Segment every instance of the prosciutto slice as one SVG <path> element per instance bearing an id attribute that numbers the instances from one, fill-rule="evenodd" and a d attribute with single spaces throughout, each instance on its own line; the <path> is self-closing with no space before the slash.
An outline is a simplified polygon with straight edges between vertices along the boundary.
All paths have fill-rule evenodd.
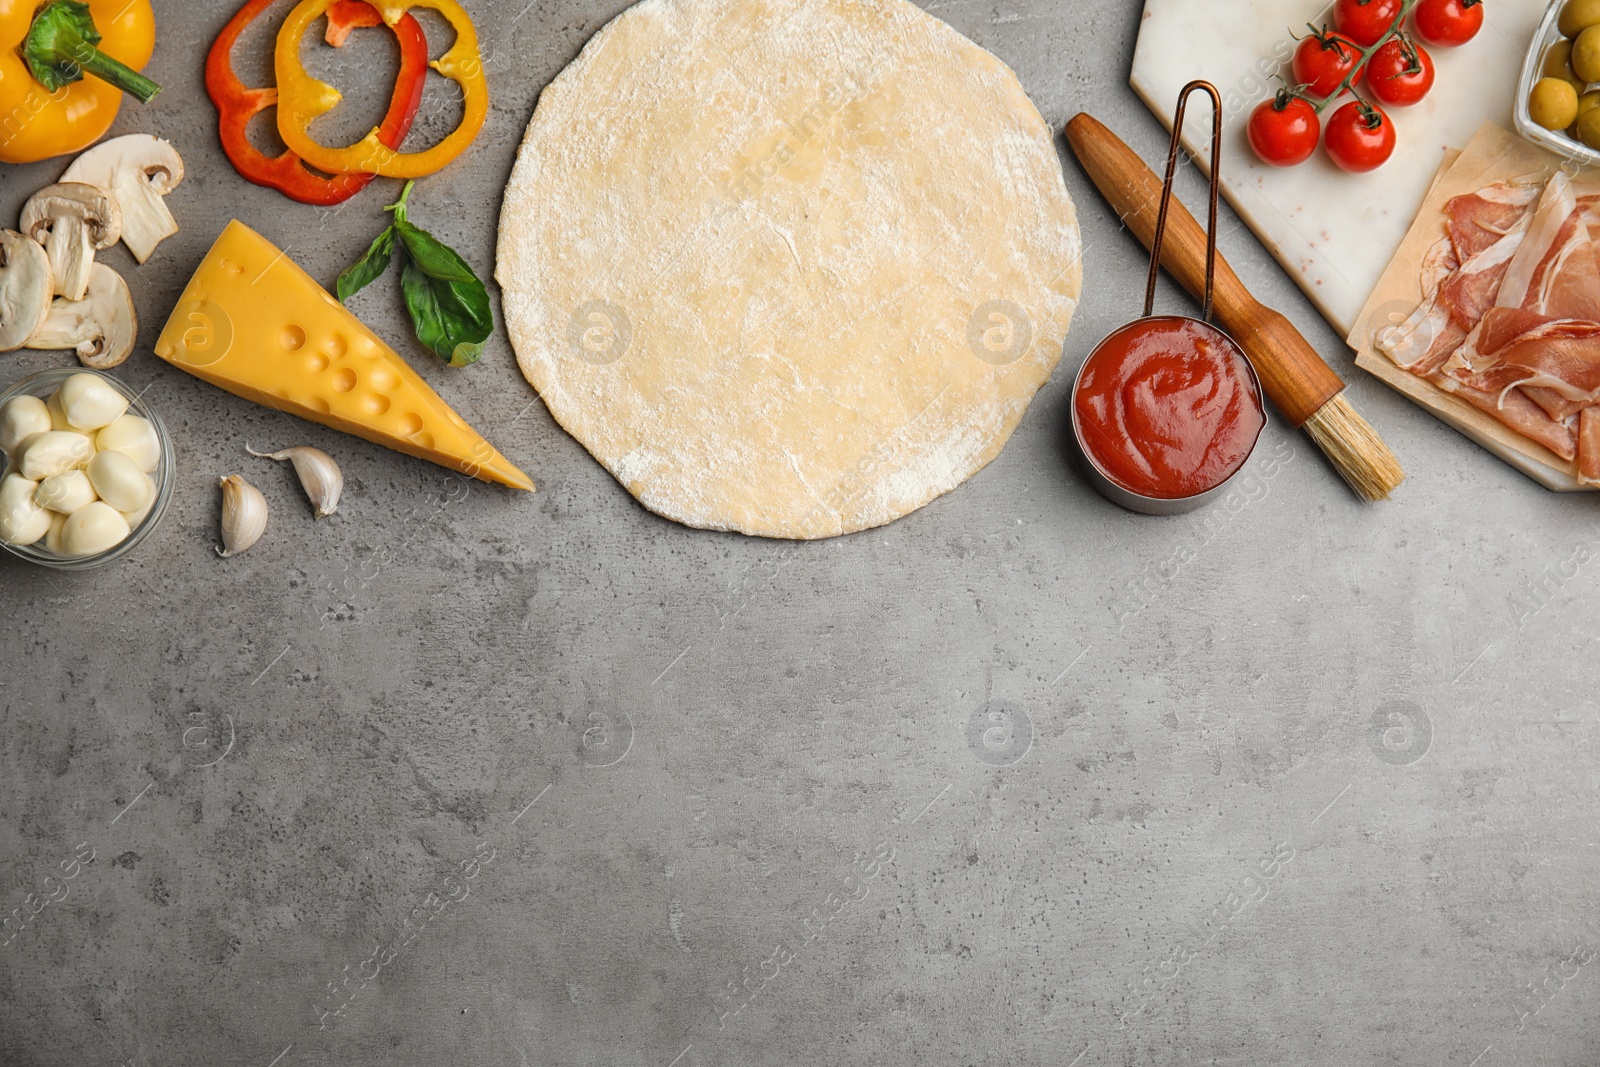
<path id="1" fill-rule="evenodd" d="M 1520 242 L 1505 273 L 1494 303 L 1499 307 L 1529 309 L 1552 318 L 1600 320 L 1600 277 L 1596 270 L 1595 249 L 1586 219 L 1594 198 L 1581 205 L 1566 174 L 1559 173 L 1549 181 L 1535 208 L 1524 239 Z"/>
<path id="2" fill-rule="evenodd" d="M 1470 194 L 1453 198 L 1445 206 L 1448 234 L 1458 262 L 1465 262 L 1507 234 L 1539 198 L 1543 183 L 1499 183 Z"/>
<path id="3" fill-rule="evenodd" d="M 1530 217 L 1526 211 L 1512 229 L 1444 276 L 1411 317 L 1399 325 L 1380 330 L 1374 339 L 1375 347 L 1402 368 L 1422 376 L 1430 375 L 1456 351 L 1495 301 L 1504 278 L 1528 229 Z"/>
<path id="4" fill-rule="evenodd" d="M 1600 407 L 1590 407 L 1581 412 L 1578 424 L 1578 456 L 1577 473 L 1579 482 L 1585 485 L 1600 486 Z"/>
<path id="5" fill-rule="evenodd" d="M 1479 389 L 1446 375 L 1434 379 L 1439 386 L 1484 411 L 1510 428 L 1542 445 L 1561 458 L 1570 461 L 1577 457 L 1576 433 L 1571 426 L 1553 419 L 1518 388 L 1506 392 Z"/>

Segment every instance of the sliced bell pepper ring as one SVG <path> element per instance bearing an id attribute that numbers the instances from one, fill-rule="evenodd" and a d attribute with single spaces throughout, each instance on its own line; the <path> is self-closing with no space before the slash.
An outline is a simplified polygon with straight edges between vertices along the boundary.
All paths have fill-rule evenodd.
<path id="1" fill-rule="evenodd" d="M 488 115 L 488 87 L 475 29 L 470 16 L 456 0 L 368 0 L 391 27 L 413 6 L 434 10 L 452 26 L 457 37 L 448 51 L 430 66 L 441 75 L 457 83 L 462 90 L 464 114 L 459 126 L 434 147 L 418 152 L 400 152 L 384 143 L 377 128 L 348 148 L 330 148 L 317 142 L 309 134 L 310 123 L 336 106 L 342 97 L 337 89 L 311 76 L 300 62 L 300 42 L 316 18 L 327 11 L 337 0 L 304 0 L 290 13 L 278 35 L 275 52 L 275 71 L 279 89 L 278 124 L 283 142 L 309 164 L 330 173 L 374 173 L 388 177 L 414 179 L 433 174 L 460 156 L 479 134 Z"/>
<path id="2" fill-rule="evenodd" d="M 219 113 L 219 136 L 225 153 L 241 176 L 256 184 L 275 189 L 301 203 L 328 207 L 344 202 L 366 187 L 377 175 L 370 173 L 337 174 L 331 178 L 311 171 L 292 149 L 269 158 L 248 139 L 247 127 L 254 116 L 278 103 L 279 93 L 275 87 L 253 88 L 242 85 L 232 66 L 231 53 L 243 31 L 269 8 L 276 0 L 248 0 L 218 35 L 207 58 L 206 87 Z M 420 24 L 407 14 L 392 26 L 400 47 L 400 67 L 387 114 L 377 132 L 382 143 L 396 149 L 409 133 L 422 100 L 428 68 L 428 45 Z M 383 25 L 379 11 L 363 0 L 339 0 L 327 10 L 326 42 L 341 48 L 354 28 Z"/>

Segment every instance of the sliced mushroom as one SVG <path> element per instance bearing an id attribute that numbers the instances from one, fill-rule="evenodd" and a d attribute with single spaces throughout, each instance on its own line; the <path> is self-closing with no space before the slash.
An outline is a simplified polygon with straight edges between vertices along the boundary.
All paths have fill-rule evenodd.
<path id="1" fill-rule="evenodd" d="M 48 315 L 53 287 L 48 257 L 42 247 L 23 234 L 10 230 L 0 230 L 0 352 L 7 352 L 23 346 Z"/>
<path id="2" fill-rule="evenodd" d="M 130 293 L 123 279 L 114 269 L 96 262 L 91 268 L 86 297 L 80 301 L 55 299 L 42 325 L 26 340 L 27 347 L 47 350 L 74 349 L 83 365 L 100 370 L 112 368 L 123 362 L 131 352 L 137 335 L 137 319 Z"/>
<path id="3" fill-rule="evenodd" d="M 103 142 L 80 155 L 61 178 L 61 182 L 78 182 L 90 184 L 113 196 L 122 209 L 122 240 L 139 263 L 145 263 L 162 240 L 178 232 L 179 228 L 162 199 L 182 182 L 185 174 L 182 159 L 170 143 L 147 134 L 131 134 Z"/>
<path id="4" fill-rule="evenodd" d="M 25 204 L 20 218 L 23 233 L 46 248 L 53 276 L 55 293 L 73 301 L 84 299 L 95 251 L 109 247 L 121 237 L 122 213 L 114 197 L 93 185 L 76 182 L 63 182 L 43 188 Z"/>

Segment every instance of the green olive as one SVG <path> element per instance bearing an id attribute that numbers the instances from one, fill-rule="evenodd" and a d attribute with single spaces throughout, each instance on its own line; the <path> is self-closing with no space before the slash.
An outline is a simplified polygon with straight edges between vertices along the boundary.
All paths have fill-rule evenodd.
<path id="1" fill-rule="evenodd" d="M 1600 82 L 1600 26 L 1591 26 L 1580 33 L 1574 42 L 1571 61 L 1572 67 L 1579 79 L 1587 83 Z"/>
<path id="2" fill-rule="evenodd" d="M 1590 148 L 1600 150 L 1600 110 L 1590 110 L 1578 120 L 1575 131 L 1578 140 Z"/>
<path id="3" fill-rule="evenodd" d="M 1559 78 L 1542 78 L 1532 89 L 1528 103 L 1530 116 L 1535 123 L 1549 130 L 1563 130 L 1572 125 L 1578 116 L 1578 94 L 1571 84 Z"/>
<path id="4" fill-rule="evenodd" d="M 1558 22 L 1559 31 L 1564 37 L 1575 38 L 1585 29 L 1600 23 L 1600 0 L 1570 0 L 1561 11 Z"/>
<path id="5" fill-rule="evenodd" d="M 1572 70 L 1570 62 L 1572 51 L 1572 42 L 1566 39 L 1560 39 L 1551 46 L 1546 53 L 1541 70 L 1543 77 L 1558 78 L 1569 82 L 1581 93 L 1586 86 Z"/>
<path id="6" fill-rule="evenodd" d="M 1590 111 L 1600 106 L 1600 90 L 1592 90 L 1579 95 L 1577 113 L 1574 124 Z"/>

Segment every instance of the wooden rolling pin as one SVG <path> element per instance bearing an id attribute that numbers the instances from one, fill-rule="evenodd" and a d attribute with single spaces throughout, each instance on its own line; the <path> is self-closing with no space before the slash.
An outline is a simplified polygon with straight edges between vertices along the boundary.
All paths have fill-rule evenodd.
<path id="1" fill-rule="evenodd" d="M 1368 500 L 1384 499 L 1406 476 L 1388 448 L 1341 394 L 1346 386 L 1286 317 L 1256 300 L 1219 253 L 1216 262 L 1214 308 L 1219 325 L 1244 348 L 1275 407 L 1297 428 L 1305 428 L 1353 488 Z M 1152 244 L 1163 187 L 1159 176 L 1115 134 L 1087 113 L 1080 113 L 1065 126 L 1065 137 L 1086 173 L 1126 225 L 1148 249 Z M 1161 264 L 1196 299 L 1204 298 L 1208 235 L 1175 196 L 1169 210 Z"/>

